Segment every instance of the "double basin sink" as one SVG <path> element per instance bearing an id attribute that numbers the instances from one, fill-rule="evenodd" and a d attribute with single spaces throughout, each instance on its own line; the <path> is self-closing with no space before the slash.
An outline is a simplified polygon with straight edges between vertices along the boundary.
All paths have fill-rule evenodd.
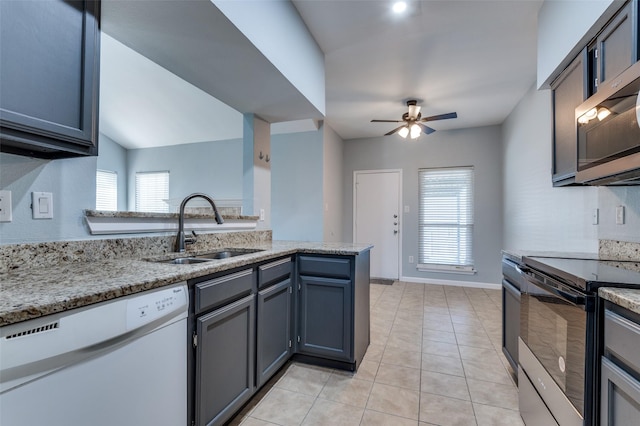
<path id="1" fill-rule="evenodd" d="M 194 264 L 223 259 L 264 251 L 261 249 L 223 249 L 221 250 L 204 254 L 159 261 L 160 263 L 181 264 Z"/>

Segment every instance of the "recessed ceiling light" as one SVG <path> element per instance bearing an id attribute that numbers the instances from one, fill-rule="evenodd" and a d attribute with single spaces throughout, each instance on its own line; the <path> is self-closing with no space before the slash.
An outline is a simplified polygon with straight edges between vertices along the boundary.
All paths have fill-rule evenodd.
<path id="1" fill-rule="evenodd" d="M 397 14 L 404 12 L 407 8 L 407 3 L 404 1 L 398 1 L 393 4 L 392 9 L 394 13 L 399 13 Z"/>

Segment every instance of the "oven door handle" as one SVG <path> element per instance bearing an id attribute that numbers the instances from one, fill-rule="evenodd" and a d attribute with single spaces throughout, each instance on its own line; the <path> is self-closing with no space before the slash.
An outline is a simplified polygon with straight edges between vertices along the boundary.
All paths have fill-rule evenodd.
<path id="1" fill-rule="evenodd" d="M 534 285 L 543 289 L 569 302 L 586 310 L 591 308 L 591 303 L 588 299 L 587 295 L 577 292 L 559 283 L 554 286 L 541 281 L 535 275 L 530 269 L 526 271 L 523 271 L 528 280 Z"/>

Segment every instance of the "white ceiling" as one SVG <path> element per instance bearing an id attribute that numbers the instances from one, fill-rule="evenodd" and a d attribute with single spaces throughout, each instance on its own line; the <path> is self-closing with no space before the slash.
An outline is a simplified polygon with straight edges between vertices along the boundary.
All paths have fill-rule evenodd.
<path id="1" fill-rule="evenodd" d="M 393 123 L 370 123 L 371 119 L 398 119 L 406 111 L 405 100 L 417 98 L 424 116 L 456 111 L 459 118 L 429 123 L 435 130 L 442 130 L 500 124 L 535 81 L 536 63 L 536 20 L 542 0 L 480 0 L 412 1 L 405 16 L 392 15 L 390 0 L 292 0 L 325 55 L 326 91 L 326 122 L 344 139 L 380 136 L 395 127 Z M 241 113 L 212 97 L 212 87 L 196 88 L 145 58 L 134 58 L 125 46 L 112 39 L 102 45 L 101 85 L 101 131 L 129 147 L 228 139 L 242 135 Z M 132 45 L 127 34 L 141 33 L 139 21 L 133 22 L 131 8 L 117 9 L 122 1 L 103 1 L 103 30 Z M 271 126 L 278 132 L 310 130 L 314 122 L 297 115 L 291 129 L 282 124 Z M 226 88 L 225 96 L 231 99 L 228 88 L 234 87 L 228 74 L 223 83 L 220 78 L 213 82 Z M 152 54 L 164 61 L 166 54 L 155 45 Z M 169 61 L 171 67 L 184 68 L 184 61 Z M 280 108 L 274 115 L 282 122 L 284 108 Z M 125 13 L 129 22 L 125 26 L 120 22 Z M 129 55 L 124 62 L 117 55 Z M 170 2 L 149 2 L 158 5 Z M 318 119 L 315 113 L 307 118 Z"/>

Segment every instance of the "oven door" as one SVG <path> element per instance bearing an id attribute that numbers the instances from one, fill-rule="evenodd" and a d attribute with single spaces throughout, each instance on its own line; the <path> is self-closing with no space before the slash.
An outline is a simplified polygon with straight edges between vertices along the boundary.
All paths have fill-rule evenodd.
<path id="1" fill-rule="evenodd" d="M 579 291 L 551 277 L 526 269 L 524 275 L 527 281 L 521 296 L 521 340 L 520 363 L 529 380 L 557 422 L 562 425 L 582 425 L 585 418 L 585 398 L 592 398 L 592 391 L 585 392 L 587 383 L 591 383 L 585 375 L 592 375 L 588 352 L 589 345 L 593 345 L 593 313 L 595 306 L 595 297 Z M 592 413 L 587 413 L 586 417 L 590 418 Z"/>

